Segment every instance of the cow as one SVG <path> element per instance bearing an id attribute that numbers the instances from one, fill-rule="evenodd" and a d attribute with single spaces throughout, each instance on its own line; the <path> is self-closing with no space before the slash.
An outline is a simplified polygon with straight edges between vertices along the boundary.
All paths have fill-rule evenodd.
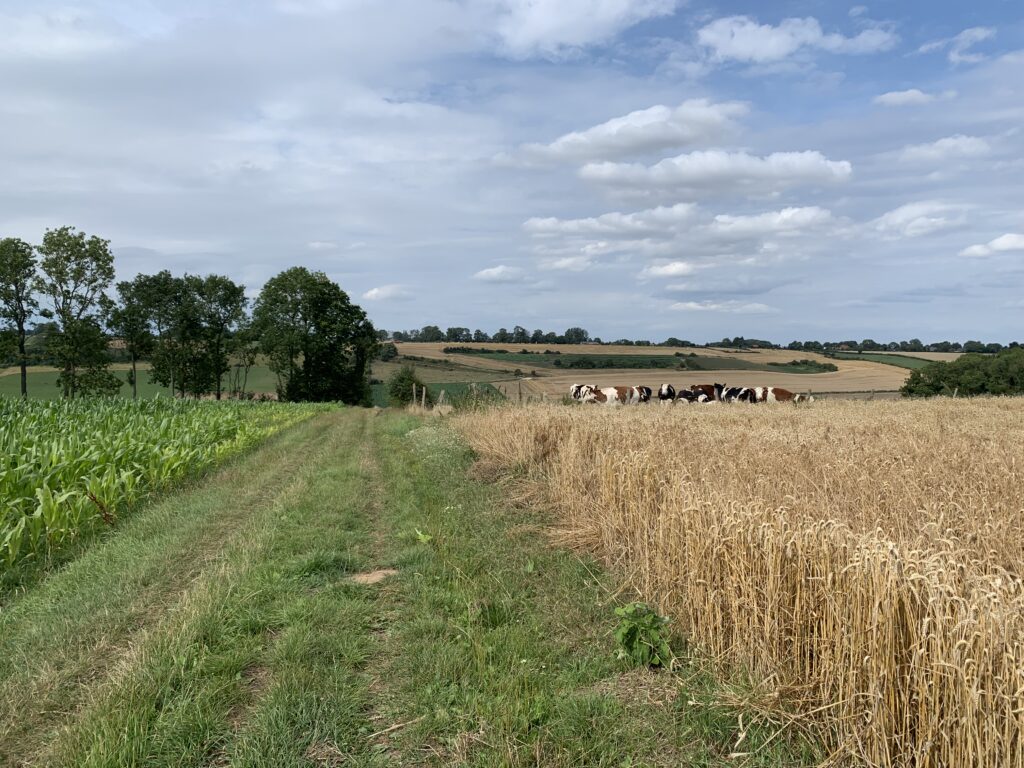
<path id="1" fill-rule="evenodd" d="M 696 392 L 685 389 L 680 389 L 677 393 L 676 403 L 677 402 L 689 404 L 709 402 L 706 394 L 702 392 Z"/>
<path id="2" fill-rule="evenodd" d="M 598 388 L 594 385 L 573 384 L 570 389 L 570 398 L 577 401 L 583 401 L 587 394 Z"/>
<path id="3" fill-rule="evenodd" d="M 662 384 L 659 389 L 658 393 L 659 399 L 662 404 L 672 404 L 676 398 L 676 389 L 670 384 Z"/>
<path id="4" fill-rule="evenodd" d="M 691 385 L 690 390 L 694 395 L 704 394 L 705 398 L 702 402 L 717 401 L 717 387 L 725 385 L 711 384 L 702 384 L 700 385 Z"/>
<path id="5" fill-rule="evenodd" d="M 586 403 L 594 403 L 612 406 L 639 404 L 647 401 L 642 398 L 646 395 L 639 387 L 625 386 L 615 386 L 617 387 L 595 388 L 590 389 L 582 396 L 582 401 Z M 646 396 L 649 400 L 650 394 L 650 389 L 645 387 L 647 391 Z"/>
<path id="6" fill-rule="evenodd" d="M 641 385 L 633 388 L 636 390 L 640 403 L 646 403 L 650 401 L 653 393 L 651 388 L 647 386 Z"/>
<path id="7" fill-rule="evenodd" d="M 745 387 L 727 387 L 724 385 L 716 384 L 716 399 L 720 401 L 729 403 L 738 402 L 756 403 L 757 401 L 755 390 Z"/>
<path id="8" fill-rule="evenodd" d="M 791 402 L 795 403 L 808 402 L 813 402 L 814 398 L 809 395 L 797 394 L 785 389 L 777 387 L 758 387 L 753 389 L 755 397 L 755 402 Z"/>

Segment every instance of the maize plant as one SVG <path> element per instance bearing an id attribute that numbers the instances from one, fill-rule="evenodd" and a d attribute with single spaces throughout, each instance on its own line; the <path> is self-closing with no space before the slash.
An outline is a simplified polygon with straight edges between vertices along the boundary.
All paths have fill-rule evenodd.
<path id="1" fill-rule="evenodd" d="M 0 398 L 0 572 L 24 559 L 45 557 L 96 527 L 112 524 L 130 504 L 183 478 L 205 470 L 250 447 L 275 432 L 323 410 L 323 406 L 265 403 L 175 401 L 164 399 L 131 401 L 103 400 L 26 401 Z"/>

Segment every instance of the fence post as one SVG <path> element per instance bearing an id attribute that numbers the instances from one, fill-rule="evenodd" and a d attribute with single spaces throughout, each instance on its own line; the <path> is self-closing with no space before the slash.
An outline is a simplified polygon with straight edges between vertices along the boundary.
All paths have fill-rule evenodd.
<path id="1" fill-rule="evenodd" d="M 425 384 L 422 389 L 421 398 L 421 407 L 425 409 L 425 405 L 426 393 L 427 389 Z"/>

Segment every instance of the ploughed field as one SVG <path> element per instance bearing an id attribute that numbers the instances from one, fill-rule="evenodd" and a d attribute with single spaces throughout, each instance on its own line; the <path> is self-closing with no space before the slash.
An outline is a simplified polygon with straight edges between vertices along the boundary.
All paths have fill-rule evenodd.
<path id="1" fill-rule="evenodd" d="M 987 399 L 884 402 L 820 401 L 807 408 L 788 405 L 600 408 L 535 405 L 458 415 L 454 423 L 483 461 L 536 487 L 557 511 L 566 539 L 599 555 L 647 599 L 654 600 L 701 655 L 773 687 L 787 705 L 817 721 L 821 738 L 842 756 L 876 765 L 959 766 L 1024 766 L 1024 610 L 1024 399 Z"/>

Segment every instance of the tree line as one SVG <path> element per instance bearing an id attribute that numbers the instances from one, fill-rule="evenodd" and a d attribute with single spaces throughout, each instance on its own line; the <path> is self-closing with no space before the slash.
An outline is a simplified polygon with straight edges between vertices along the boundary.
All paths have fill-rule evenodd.
<path id="1" fill-rule="evenodd" d="M 517 324 L 511 331 L 503 327 L 491 334 L 479 329 L 474 330 L 464 327 L 449 327 L 445 330 L 436 325 L 427 325 L 422 328 L 404 331 L 378 331 L 380 339 L 402 342 L 497 343 L 524 344 L 597 344 L 625 346 L 700 347 L 721 347 L 739 349 L 780 349 L 822 352 L 831 351 L 960 352 L 995 353 L 1007 348 L 1016 348 L 1021 345 L 1016 341 L 1006 345 L 995 342 L 986 343 L 972 340 L 961 342 L 944 341 L 924 343 L 918 339 L 884 342 L 877 342 L 871 339 L 831 341 L 793 341 L 784 347 L 768 340 L 738 336 L 701 344 L 672 336 L 658 343 L 648 340 L 623 338 L 605 342 L 599 337 L 592 337 L 586 329 L 573 327 L 560 334 L 555 332 L 538 329 L 531 331 Z"/>
<path id="2" fill-rule="evenodd" d="M 108 241 L 68 227 L 47 230 L 38 246 L 16 238 L 0 238 L 0 358 L 13 356 L 20 368 L 22 397 L 27 396 L 28 341 L 35 330 L 45 329 L 45 357 L 59 370 L 58 385 L 63 397 L 115 394 L 124 383 L 110 370 L 112 342 L 121 347 L 131 366 L 128 378 L 134 398 L 138 393 L 138 362 L 148 360 L 150 379 L 180 396 L 244 394 L 249 371 L 261 354 L 277 377 L 279 398 L 296 401 L 338 400 L 354 404 L 370 404 L 369 365 L 378 349 L 378 334 L 364 312 L 325 274 L 294 266 L 269 279 L 253 303 L 246 296 L 245 287 L 220 274 L 175 276 L 166 270 L 114 284 L 114 259 Z M 44 321 L 29 327 L 37 317 Z"/>
<path id="3" fill-rule="evenodd" d="M 923 396 L 946 395 L 952 396 L 995 395 L 1015 395 L 1024 394 L 1024 348 L 1018 347 L 1001 350 L 993 355 L 967 354 L 951 362 L 936 362 L 912 371 L 900 392 L 906 396 Z"/>

